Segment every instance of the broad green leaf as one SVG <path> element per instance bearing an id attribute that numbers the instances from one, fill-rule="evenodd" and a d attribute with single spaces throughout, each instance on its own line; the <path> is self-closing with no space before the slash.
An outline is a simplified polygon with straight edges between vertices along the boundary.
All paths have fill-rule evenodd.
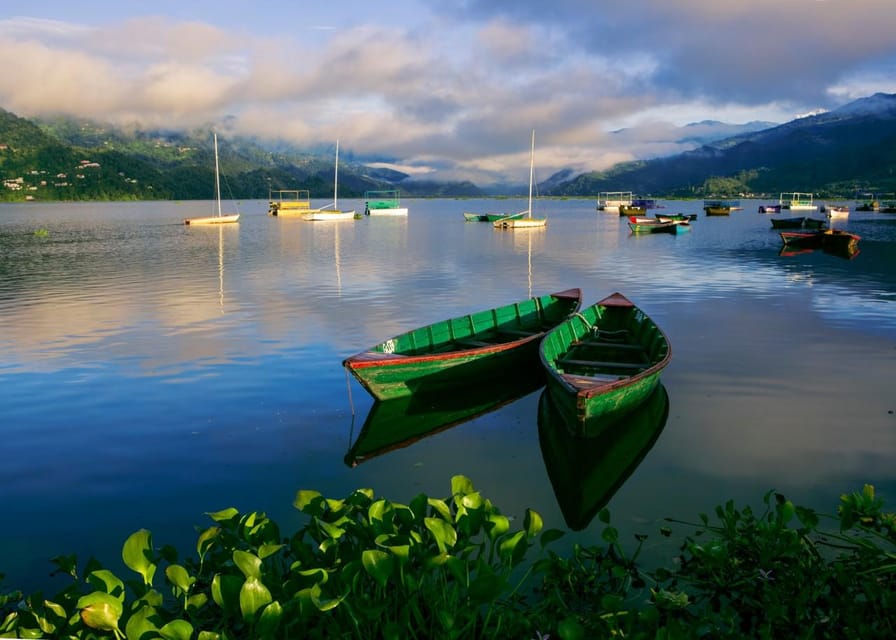
<path id="1" fill-rule="evenodd" d="M 570 616 L 561 621 L 558 625 L 557 630 L 559 636 L 561 640 L 584 640 L 586 637 L 585 629 L 574 617 Z"/>
<path id="2" fill-rule="evenodd" d="M 173 585 L 185 593 L 188 592 L 195 581 L 195 578 L 191 577 L 185 568 L 180 565 L 169 565 L 165 570 L 166 577 Z"/>
<path id="3" fill-rule="evenodd" d="M 478 492 L 474 492 L 463 495 L 459 503 L 465 508 L 470 510 L 474 510 L 482 508 L 484 501 L 480 493 Z"/>
<path id="4" fill-rule="evenodd" d="M 227 522 L 233 519 L 239 515 L 238 510 L 232 507 L 226 509 L 214 512 L 209 512 L 206 514 L 216 522 Z"/>
<path id="5" fill-rule="evenodd" d="M 264 543 L 259 547 L 258 551 L 258 555 L 262 560 L 276 553 L 285 546 L 282 544 Z"/>
<path id="6" fill-rule="evenodd" d="M 386 513 L 390 511 L 389 504 L 386 500 L 381 499 L 372 503 L 368 509 L 368 518 L 371 523 L 384 521 L 386 518 Z"/>
<path id="7" fill-rule="evenodd" d="M 212 526 L 203 531 L 199 536 L 196 549 L 201 561 L 202 561 L 209 548 L 220 533 L 221 529 L 217 526 Z"/>
<path id="8" fill-rule="evenodd" d="M 91 572 L 87 577 L 87 582 L 96 590 L 105 592 L 118 598 L 123 601 L 124 599 L 124 583 L 110 571 L 103 569 Z"/>
<path id="9" fill-rule="evenodd" d="M 310 590 L 311 599 L 314 605 L 319 611 L 323 612 L 332 610 L 341 603 L 345 596 L 332 599 L 326 599 L 322 598 L 322 590 L 319 585 L 314 585 Z"/>
<path id="10" fill-rule="evenodd" d="M 194 613 L 204 607 L 208 601 L 208 595 L 203 592 L 192 595 L 187 599 L 185 609 L 186 611 Z"/>
<path id="11" fill-rule="evenodd" d="M 507 517 L 497 513 L 492 513 L 488 515 L 487 525 L 488 535 L 491 540 L 494 540 L 505 533 L 510 530 L 510 521 Z"/>
<path id="12" fill-rule="evenodd" d="M 475 491 L 472 481 L 464 475 L 457 475 L 451 478 L 451 486 L 452 496 L 461 496 L 469 494 Z"/>
<path id="13" fill-rule="evenodd" d="M 123 603 L 117 598 L 106 593 L 96 592 L 83 596 L 79 599 L 76 606 L 80 611 L 81 620 L 89 627 L 105 631 L 118 631 L 118 622 L 123 611 Z"/>
<path id="14" fill-rule="evenodd" d="M 145 586 L 151 586 L 156 568 L 156 564 L 151 560 L 152 552 L 152 540 L 151 533 L 144 528 L 130 535 L 123 545 L 122 558 L 126 566 L 143 576 Z"/>
<path id="15" fill-rule="evenodd" d="M 255 631 L 255 635 L 260 638 L 274 637 L 283 615 L 283 609 L 281 605 L 278 601 L 273 601 L 263 609 L 256 625 Z"/>
<path id="16" fill-rule="evenodd" d="M 204 630 L 199 632 L 197 640 L 221 640 L 222 637 L 220 633 L 209 631 Z"/>
<path id="17" fill-rule="evenodd" d="M 240 605 L 240 609 L 245 620 L 252 620 L 260 608 L 268 604 L 273 600 L 270 592 L 264 584 L 256 577 L 249 577 L 242 586 L 239 597 Z"/>
<path id="18" fill-rule="evenodd" d="M 502 558 L 506 560 L 520 560 L 526 550 L 525 531 L 519 531 L 503 541 L 499 545 L 499 552 Z"/>
<path id="19" fill-rule="evenodd" d="M 345 529 L 322 520 L 317 519 L 317 524 L 325 534 L 333 540 L 337 540 L 345 534 Z"/>
<path id="20" fill-rule="evenodd" d="M 228 612 L 234 612 L 238 609 L 239 603 L 239 594 L 244 581 L 241 577 L 234 575 L 228 575 L 216 574 L 212 581 L 211 589 L 212 597 L 216 604 Z"/>
<path id="21" fill-rule="evenodd" d="M 362 564 L 367 573 L 372 576 L 381 587 L 384 587 L 395 569 L 396 562 L 395 557 L 385 552 L 378 550 L 366 550 L 362 552 Z"/>
<path id="22" fill-rule="evenodd" d="M 257 556 L 251 553 L 237 549 L 233 553 L 233 561 L 246 578 L 261 578 L 261 559 Z"/>
<path id="23" fill-rule="evenodd" d="M 424 521 L 425 525 L 432 534 L 440 551 L 444 553 L 450 548 L 452 548 L 457 541 L 457 534 L 451 524 L 441 519 L 428 517 Z"/>
<path id="24" fill-rule="evenodd" d="M 447 504 L 443 501 L 439 499 L 433 498 L 428 498 L 427 503 L 434 510 L 445 519 L 450 521 L 452 518 L 450 509 Z"/>
<path id="25" fill-rule="evenodd" d="M 345 504 L 345 501 L 340 499 L 326 499 L 326 503 L 328 507 L 332 512 L 337 513 L 341 512 L 344 508 Z"/>
<path id="26" fill-rule="evenodd" d="M 526 530 L 527 534 L 530 538 L 538 535 L 541 531 L 543 527 L 543 521 L 539 513 L 527 508 L 524 520 L 524 527 Z"/>
<path id="27" fill-rule="evenodd" d="M 125 629 L 125 633 L 128 638 L 141 638 L 148 633 L 150 637 L 155 637 L 159 631 L 158 626 L 160 619 L 154 607 L 148 606 L 143 606 L 129 617 Z"/>
<path id="28" fill-rule="evenodd" d="M 158 631 L 165 640 L 190 640 L 193 633 L 193 626 L 187 621 L 178 619 L 166 624 Z"/>
<path id="29" fill-rule="evenodd" d="M 293 503 L 294 507 L 301 511 L 305 511 L 306 508 L 317 500 L 323 496 L 320 492 L 312 490 L 299 490 Z"/>
<path id="30" fill-rule="evenodd" d="M 557 529 L 549 529 L 544 531 L 540 538 L 540 544 L 542 549 L 546 547 L 549 544 L 559 539 L 565 535 L 564 531 Z"/>

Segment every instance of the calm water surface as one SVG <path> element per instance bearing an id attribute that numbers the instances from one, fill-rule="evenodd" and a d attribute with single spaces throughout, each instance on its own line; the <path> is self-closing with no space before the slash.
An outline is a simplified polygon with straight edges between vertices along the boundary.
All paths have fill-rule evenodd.
<path id="1" fill-rule="evenodd" d="M 656 443 L 608 504 L 622 531 L 656 534 L 664 516 L 688 518 L 730 498 L 756 504 L 766 490 L 777 489 L 802 504 L 833 513 L 839 495 L 870 483 L 896 508 L 896 414 L 896 215 L 854 212 L 836 226 L 861 234 L 861 253 L 851 261 L 819 252 L 779 257 L 780 239 L 753 200 L 729 217 L 704 217 L 700 202 L 665 202 L 667 210 L 701 214 L 687 235 L 632 236 L 620 216 L 596 211 L 594 200 L 540 202 L 546 229 L 499 231 L 484 223 L 464 223 L 462 211 L 525 208 L 524 201 L 408 200 L 409 217 L 318 223 L 268 217 L 265 201 L 242 202 L 240 224 L 221 228 L 183 227 L 182 218 L 209 214 L 210 202 L 0 205 L 0 496 L 5 524 L 0 533 L 0 569 L 7 587 L 36 588 L 47 584 L 51 556 L 73 552 L 116 568 L 123 539 L 141 526 L 152 530 L 156 545 L 172 544 L 188 553 L 195 543 L 194 527 L 211 523 L 203 513 L 230 506 L 267 512 L 287 530 L 301 522 L 291 505 L 297 489 L 311 488 L 338 498 L 361 486 L 402 503 L 420 492 L 446 497 L 451 475 L 463 473 L 506 514 L 520 517 L 527 506 L 540 511 L 548 526 L 565 527 L 539 444 L 537 418 L 540 390 L 473 420 L 352 468 L 342 462 L 373 401 L 341 368 L 341 359 L 399 332 L 440 319 L 565 288 L 582 287 L 586 305 L 620 290 L 653 317 L 671 338 L 674 359 L 662 376 L 669 398 L 668 420 Z M 593 523 L 564 541 L 596 542 L 600 523 Z M 363 201 L 341 203 L 363 211 Z"/>

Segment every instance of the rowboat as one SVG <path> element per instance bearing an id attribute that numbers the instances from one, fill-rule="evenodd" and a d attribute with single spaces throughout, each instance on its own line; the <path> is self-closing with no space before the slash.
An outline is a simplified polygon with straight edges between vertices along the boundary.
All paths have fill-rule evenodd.
<path id="1" fill-rule="evenodd" d="M 544 374 L 540 367 L 525 367 L 509 371 L 487 384 L 475 386 L 461 394 L 446 394 L 442 396 L 428 396 L 414 395 L 382 401 L 374 401 L 360 431 L 344 457 L 345 464 L 351 468 L 371 459 L 408 446 L 427 438 L 488 414 L 544 386 Z"/>
<path id="2" fill-rule="evenodd" d="M 825 215 L 829 218 L 845 218 L 849 216 L 849 206 L 827 205 L 824 211 Z"/>
<path id="3" fill-rule="evenodd" d="M 685 230 L 689 230 L 689 224 L 685 221 L 674 221 L 662 222 L 653 218 L 630 216 L 628 224 L 632 232 L 637 234 L 644 233 L 658 233 L 662 232 L 671 233 L 677 233 Z M 682 226 L 682 229 L 677 228 Z"/>
<path id="4" fill-rule="evenodd" d="M 697 219 L 697 214 L 655 214 L 655 218 L 661 222 L 671 222 L 669 221 L 677 222 L 692 221 Z"/>
<path id="5" fill-rule="evenodd" d="M 703 210 L 707 216 L 717 216 L 730 215 L 731 211 L 741 209 L 740 202 L 737 200 L 704 200 Z"/>
<path id="6" fill-rule="evenodd" d="M 464 212 L 464 220 L 470 222 L 495 222 L 501 220 L 521 219 L 528 213 L 525 210 L 517 213 L 488 213 L 482 214 L 470 212 Z"/>
<path id="7" fill-rule="evenodd" d="M 812 229 L 816 230 L 823 229 L 827 226 L 827 221 L 810 217 L 805 217 L 803 224 L 804 229 Z"/>
<path id="8" fill-rule="evenodd" d="M 780 236 L 784 244 L 788 246 L 797 246 L 803 248 L 820 248 L 830 253 L 837 253 L 855 256 L 858 252 L 858 243 L 861 237 L 838 229 L 828 229 L 810 232 L 781 232 Z"/>
<path id="9" fill-rule="evenodd" d="M 790 218 L 771 218 L 771 225 L 773 229 L 787 229 L 802 228 L 806 219 L 805 217 L 794 217 Z"/>
<path id="10" fill-rule="evenodd" d="M 581 438 L 572 435 L 548 392 L 544 390 L 539 398 L 538 413 L 538 432 L 542 457 L 558 504 L 568 527 L 577 531 L 585 528 L 623 485 L 648 454 L 660 436 L 668 418 L 669 400 L 665 387 L 660 383 L 643 404 L 610 425 L 597 438 Z"/>
<path id="11" fill-rule="evenodd" d="M 488 384 L 517 368 L 538 368 L 538 344 L 547 331 L 555 327 L 577 311 L 581 304 L 581 290 L 575 288 L 441 321 L 400 334 L 344 360 L 343 365 L 371 395 L 380 400 L 404 397 L 416 393 L 425 394 L 467 390 L 479 384 Z"/>
<path id="12" fill-rule="evenodd" d="M 671 360 L 671 348 L 665 334 L 645 313 L 620 293 L 614 293 L 562 322 L 544 336 L 538 354 L 547 374 L 546 383 L 554 402 L 574 436 L 593 437 L 599 435 L 610 421 L 610 416 L 619 417 L 641 404 L 657 386 L 661 372 Z"/>

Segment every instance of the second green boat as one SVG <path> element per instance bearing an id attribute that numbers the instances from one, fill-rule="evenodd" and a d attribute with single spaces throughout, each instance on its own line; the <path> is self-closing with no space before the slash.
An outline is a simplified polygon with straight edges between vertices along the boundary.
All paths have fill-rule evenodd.
<path id="1" fill-rule="evenodd" d="M 671 347 L 665 334 L 645 313 L 619 292 L 614 294 L 575 314 L 546 334 L 539 348 L 540 359 L 547 374 L 547 387 L 557 408 L 563 416 L 565 422 L 576 436 L 595 437 L 616 417 L 634 409 L 648 397 L 658 384 L 661 372 L 671 360 Z"/>

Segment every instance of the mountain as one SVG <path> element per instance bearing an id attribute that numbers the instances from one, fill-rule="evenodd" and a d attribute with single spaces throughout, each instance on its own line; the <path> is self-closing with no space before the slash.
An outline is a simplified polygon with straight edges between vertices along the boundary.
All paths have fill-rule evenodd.
<path id="1" fill-rule="evenodd" d="M 726 138 L 674 156 L 617 165 L 606 171 L 583 174 L 553 188 L 550 195 L 592 196 L 600 191 L 629 190 L 644 194 L 686 197 L 766 193 L 773 194 L 785 191 L 811 191 L 821 196 L 852 195 L 858 192 L 896 192 L 896 94 L 879 93 L 853 102 L 835 110 L 799 118 L 778 126 Z"/>
<path id="2" fill-rule="evenodd" d="M 801 117 L 782 125 L 766 127 L 760 122 L 732 126 L 710 120 L 683 127 L 679 142 L 702 142 L 698 148 L 677 155 L 620 164 L 607 170 L 576 175 L 563 169 L 539 184 L 539 195 L 594 197 L 601 191 L 630 191 L 657 197 L 695 197 L 808 191 L 820 197 L 850 196 L 859 192 L 896 193 L 896 94 L 879 93 L 834 110 Z M 66 118 L 31 121 L 0 109 L 0 200 L 210 199 L 214 177 L 214 156 L 210 126 L 190 131 L 119 129 L 100 123 Z M 301 149 L 284 141 L 268 141 L 247 137 L 229 136 L 219 141 L 223 192 L 227 197 L 264 199 L 277 189 L 309 189 L 313 198 L 332 197 L 334 147 Z M 340 197 L 362 197 L 366 190 L 398 188 L 408 197 L 470 197 L 526 193 L 524 186 L 503 184 L 484 189 L 470 182 L 439 182 L 415 179 L 378 162 L 368 165 L 346 152 L 340 163 Z"/>

